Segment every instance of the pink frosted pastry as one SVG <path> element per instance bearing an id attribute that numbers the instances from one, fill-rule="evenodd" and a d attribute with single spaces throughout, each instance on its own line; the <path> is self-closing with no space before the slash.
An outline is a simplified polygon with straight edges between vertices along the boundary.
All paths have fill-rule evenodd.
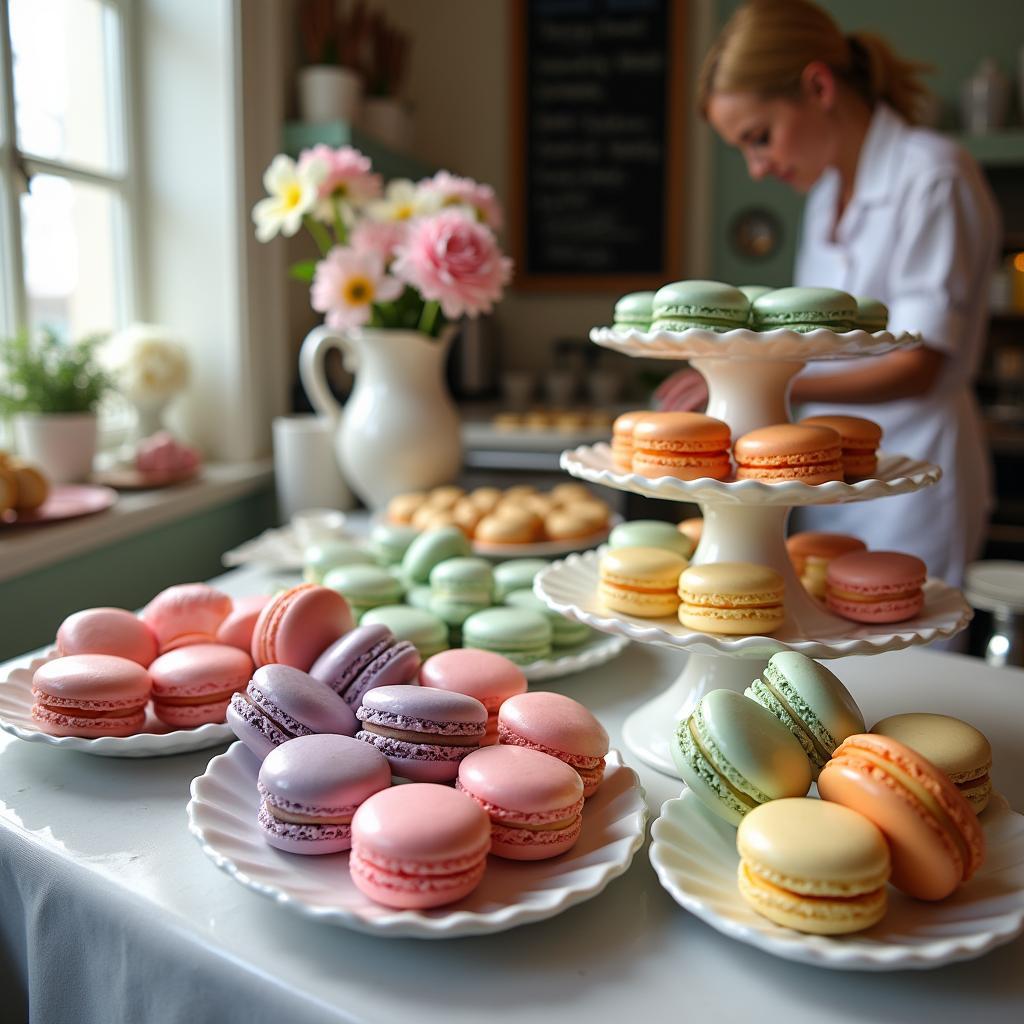
<path id="1" fill-rule="evenodd" d="M 67 617 L 58 629 L 56 640 L 58 652 L 63 656 L 77 654 L 106 654 L 128 659 L 145 668 L 156 658 L 158 651 L 157 636 L 147 624 L 130 612 L 119 608 L 102 607 L 82 610 Z"/>
<path id="2" fill-rule="evenodd" d="M 263 762 L 258 776 L 258 790 L 261 800 L 258 823 L 268 844 L 287 852 L 301 854 L 330 854 L 350 849 L 353 816 L 364 801 L 391 785 L 391 773 L 386 759 L 374 749 L 347 736 L 323 734 L 293 738 L 270 751 Z"/>
<path id="3" fill-rule="evenodd" d="M 607 732 L 590 711 L 579 702 L 560 694 L 538 691 L 512 697 L 501 705 L 498 722 L 499 742 L 532 748 L 554 756 L 576 769 L 582 779 L 585 797 L 593 796 L 602 781 L 609 744 Z"/>
<path id="4" fill-rule="evenodd" d="M 352 820 L 352 851 L 348 867 L 356 887 L 373 901 L 398 909 L 424 909 L 458 901 L 473 891 L 482 879 L 491 842 L 489 816 L 473 799 L 449 787 L 424 782 L 392 787 L 374 795 L 361 805 Z"/>
<path id="5" fill-rule="evenodd" d="M 179 728 L 189 728 L 207 723 L 225 722 L 227 707 L 233 693 L 244 688 L 249 681 L 253 671 L 252 659 L 245 652 L 223 644 L 195 644 L 164 653 L 150 665 L 153 688 L 152 694 L 155 714 L 166 724 Z"/>
<path id="6" fill-rule="evenodd" d="M 353 627 L 354 621 L 348 602 L 336 591 L 320 585 L 304 583 L 275 595 L 259 614 L 253 634 L 251 654 L 256 666 L 276 663 L 289 665 L 308 672 L 321 653 Z"/>
<path id="7" fill-rule="evenodd" d="M 493 652 L 469 648 L 459 648 L 441 652 L 429 658 L 420 669 L 419 685 L 465 694 L 479 700 L 488 711 L 487 728 L 482 744 L 497 743 L 497 722 L 499 709 L 504 700 L 527 691 L 527 680 L 521 669 L 506 657 Z"/>
<path id="8" fill-rule="evenodd" d="M 550 858 L 565 852 L 575 844 L 581 832 L 584 801 L 582 780 L 577 772 L 563 761 L 542 752 L 521 746 L 501 745 L 479 750 L 465 758 L 460 765 L 456 787 L 478 802 L 490 816 L 492 830 L 492 853 L 513 860 L 534 860 Z"/>
<path id="9" fill-rule="evenodd" d="M 220 625 L 231 612 L 232 600 L 228 595 L 203 583 L 192 583 L 172 586 L 157 594 L 141 612 L 142 618 L 153 630 L 157 637 L 161 653 L 191 644 L 214 642 Z"/>
<path id="10" fill-rule="evenodd" d="M 414 685 L 379 686 L 366 693 L 356 715 L 361 724 L 357 738 L 374 746 L 387 757 L 395 775 L 420 782 L 446 782 L 456 780 L 460 760 L 479 747 L 486 729 L 487 711 L 479 701 L 466 695 Z"/>
<path id="11" fill-rule="evenodd" d="M 216 636 L 216 642 L 239 648 L 250 654 L 253 632 L 259 615 L 271 599 L 270 595 L 256 595 L 234 599 L 231 612 L 219 626 Z"/>
<path id="12" fill-rule="evenodd" d="M 926 564 L 913 555 L 886 551 L 861 551 L 840 556 L 829 563 L 826 580 L 826 604 L 830 611 L 852 621 L 867 623 L 900 622 L 913 617 L 921 611 L 924 601 L 922 588 L 926 579 Z"/>
<path id="13" fill-rule="evenodd" d="M 33 676 L 32 689 L 34 700 L 31 715 L 42 731 L 52 735 L 96 738 L 108 736 L 123 737 L 139 732 L 145 720 L 145 709 L 151 690 L 150 674 L 135 661 L 107 654 L 75 654 L 49 661 L 38 668 Z"/>

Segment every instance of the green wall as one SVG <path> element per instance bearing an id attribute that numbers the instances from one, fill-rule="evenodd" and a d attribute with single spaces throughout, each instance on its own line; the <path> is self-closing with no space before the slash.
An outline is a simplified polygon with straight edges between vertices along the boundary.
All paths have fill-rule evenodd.
<path id="1" fill-rule="evenodd" d="M 65 616 L 81 608 L 110 605 L 133 609 L 143 606 L 156 592 L 172 584 L 207 579 L 224 571 L 220 554 L 277 523 L 273 490 L 268 488 L 249 496 L 95 550 L 38 571 L 0 583 L 0 660 L 5 660 L 53 642 L 56 629 Z"/>
<path id="2" fill-rule="evenodd" d="M 1021 125 L 1018 82 L 1020 53 L 1024 43 L 1024 2 L 1020 0 L 930 0 L 926 3 L 888 0 L 821 0 L 821 5 L 829 11 L 845 31 L 870 30 L 885 36 L 900 54 L 934 65 L 935 72 L 926 79 L 943 104 L 943 127 L 957 127 L 960 88 L 985 56 L 994 56 L 1015 85 L 1010 116 L 1012 125 Z M 777 181 L 754 182 L 749 179 L 741 155 L 716 139 L 713 150 L 714 216 L 713 220 L 712 263 L 715 278 L 740 284 L 761 283 L 778 286 L 790 284 L 802 198 Z M 773 211 L 783 224 L 783 243 L 779 253 L 766 261 L 750 261 L 739 256 L 728 242 L 728 230 L 738 212 L 750 206 L 763 206 Z M 723 23 L 740 4 L 738 0 L 718 0 L 719 22 Z"/>

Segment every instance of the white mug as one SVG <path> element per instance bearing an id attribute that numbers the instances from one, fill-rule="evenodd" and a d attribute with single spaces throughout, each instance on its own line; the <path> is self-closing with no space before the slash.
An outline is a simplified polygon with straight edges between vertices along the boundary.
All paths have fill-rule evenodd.
<path id="1" fill-rule="evenodd" d="M 275 418 L 272 426 L 275 476 L 279 516 L 282 522 L 289 521 L 296 512 L 311 509 L 346 509 L 354 507 L 354 500 L 340 473 L 333 450 L 333 424 L 315 413 Z"/>

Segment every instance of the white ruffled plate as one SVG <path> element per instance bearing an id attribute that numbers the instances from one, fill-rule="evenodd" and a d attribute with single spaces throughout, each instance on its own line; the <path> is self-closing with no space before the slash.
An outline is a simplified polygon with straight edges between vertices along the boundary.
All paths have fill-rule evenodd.
<path id="1" fill-rule="evenodd" d="M 719 635 L 692 631 L 681 624 L 675 616 L 645 619 L 606 610 L 598 599 L 600 552 L 586 552 L 552 564 L 538 573 L 533 590 L 553 610 L 604 632 L 625 636 L 634 641 L 706 653 L 767 658 L 766 650 L 776 650 L 784 646 L 813 658 L 882 653 L 955 635 L 968 623 L 972 615 L 960 592 L 939 580 L 929 578 L 924 587 L 924 607 L 918 616 L 904 622 L 884 624 L 857 624 L 833 616 L 836 632 L 816 631 L 809 634 L 788 623 L 768 637 Z"/>
<path id="2" fill-rule="evenodd" d="M 880 354 L 917 345 L 921 336 L 912 332 L 895 336 L 887 331 L 870 333 L 861 330 L 839 333 L 824 329 L 802 333 L 783 328 L 761 332 L 741 328 L 721 333 L 695 328 L 683 332 L 624 330 L 615 330 L 610 327 L 595 327 L 590 330 L 590 338 L 597 344 L 634 357 L 670 359 L 692 359 L 709 358 L 793 361 L 837 359 Z"/>
<path id="3" fill-rule="evenodd" d="M 99 756 L 126 758 L 147 758 L 194 751 L 224 744 L 235 738 L 227 723 L 208 723 L 192 729 L 176 729 L 161 722 L 156 718 L 150 705 L 143 731 L 127 737 L 105 737 L 94 739 L 78 737 L 56 737 L 40 731 L 31 716 L 32 703 L 31 682 L 34 672 L 44 663 L 57 657 L 57 650 L 50 650 L 43 657 L 35 658 L 26 666 L 14 669 L 0 684 L 0 728 L 23 740 Z"/>
<path id="4" fill-rule="evenodd" d="M 616 657 L 625 649 L 629 642 L 628 637 L 597 633 L 583 644 L 566 652 L 561 656 L 543 659 L 521 667 L 528 681 L 537 681 L 567 676 L 602 665 Z"/>
<path id="5" fill-rule="evenodd" d="M 353 886 L 348 869 L 348 854 L 309 856 L 287 854 L 266 844 L 256 822 L 258 799 L 256 785 L 259 762 L 240 742 L 211 760 L 205 773 L 193 781 L 187 810 L 189 827 L 207 856 L 240 884 L 304 916 L 359 931 L 392 937 L 446 938 L 497 932 L 550 917 L 599 894 L 613 879 L 625 872 L 644 839 L 647 811 L 637 774 L 623 764 L 615 750 L 608 755 L 605 779 L 597 794 L 587 801 L 581 837 L 572 850 L 548 861 L 514 862 L 491 856 L 482 883 L 471 895 L 450 906 L 427 911 L 398 911 L 373 903 Z"/>
<path id="6" fill-rule="evenodd" d="M 220 559 L 227 568 L 250 564 L 259 564 L 274 570 L 301 572 L 303 567 L 303 552 L 290 526 L 267 529 L 258 536 L 224 553 Z M 492 544 L 474 541 L 471 548 L 474 554 L 496 560 L 508 560 L 522 558 L 551 558 L 595 547 L 606 540 L 612 527 L 621 521 L 621 516 L 612 514 L 606 528 L 585 537 L 566 540 L 516 544 Z M 366 537 L 346 536 L 337 539 L 358 546 L 367 545 Z"/>
<path id="7" fill-rule="evenodd" d="M 890 887 L 888 915 L 877 925 L 861 933 L 831 937 L 807 935 L 776 925 L 757 914 L 741 899 L 735 878 L 739 858 L 735 848 L 736 830 L 707 811 L 690 791 L 665 803 L 653 826 L 649 857 L 662 885 L 680 905 L 725 935 L 780 957 L 825 968 L 874 971 L 934 968 L 947 963 L 975 958 L 995 947 L 1010 942 L 1024 930 L 1024 816 L 1013 812 L 1002 797 L 995 794 L 981 819 L 987 842 L 987 860 L 973 879 L 945 901 L 934 903 L 912 900 Z"/>
<path id="8" fill-rule="evenodd" d="M 610 446 L 604 442 L 563 451 L 559 465 L 573 476 L 594 483 L 655 498 L 696 503 L 711 502 L 718 504 L 790 507 L 863 501 L 913 492 L 937 482 L 942 476 L 942 470 L 933 464 L 905 456 L 880 453 L 875 477 L 853 483 L 833 481 L 811 486 L 796 479 L 771 483 L 756 480 L 720 481 L 707 477 L 686 481 L 670 476 L 651 478 L 631 472 L 621 472 L 614 467 Z"/>

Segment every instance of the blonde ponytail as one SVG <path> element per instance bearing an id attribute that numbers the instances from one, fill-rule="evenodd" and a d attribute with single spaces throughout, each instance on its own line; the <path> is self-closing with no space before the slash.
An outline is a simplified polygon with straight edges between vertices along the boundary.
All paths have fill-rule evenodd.
<path id="1" fill-rule="evenodd" d="M 736 11 L 724 27 L 703 62 L 698 83 L 698 107 L 705 117 L 710 96 L 719 92 L 752 92 L 761 96 L 798 95 L 803 69 L 814 60 L 826 63 L 840 79 L 857 92 L 872 108 L 879 100 L 887 103 L 912 124 L 918 120 L 922 102 L 929 92 L 919 76 L 930 68 L 925 64 L 899 57 L 881 36 L 860 32 L 845 36 L 830 15 L 809 0 L 751 0 Z"/>

